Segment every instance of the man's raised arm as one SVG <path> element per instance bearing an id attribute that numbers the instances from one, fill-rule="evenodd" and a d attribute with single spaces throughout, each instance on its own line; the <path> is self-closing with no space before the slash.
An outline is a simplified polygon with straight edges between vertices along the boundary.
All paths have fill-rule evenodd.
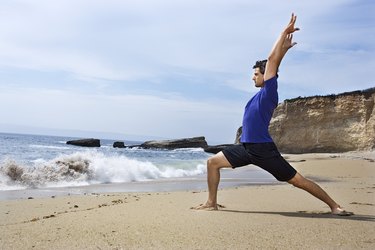
<path id="1" fill-rule="evenodd" d="M 281 34 L 274 45 L 268 58 L 268 62 L 267 62 L 265 71 L 264 78 L 265 81 L 273 77 L 277 74 L 278 70 L 278 68 L 284 56 L 288 50 L 296 44 L 295 42 L 292 42 L 293 34 L 296 31 L 300 29 L 294 27 L 296 20 L 297 16 L 293 14 L 292 14 L 290 22 L 282 32 Z"/>

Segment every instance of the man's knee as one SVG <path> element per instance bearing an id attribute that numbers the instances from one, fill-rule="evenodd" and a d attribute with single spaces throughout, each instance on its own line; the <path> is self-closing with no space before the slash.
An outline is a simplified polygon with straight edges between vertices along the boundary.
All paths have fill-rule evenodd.
<path id="1" fill-rule="evenodd" d="M 219 153 L 211 157 L 207 160 L 207 168 L 215 168 L 217 169 L 225 167 L 230 167 L 230 163 L 227 160 L 222 152 Z"/>
<path id="2" fill-rule="evenodd" d="M 219 166 L 218 162 L 215 158 L 215 156 L 211 157 L 207 160 L 207 168 L 218 168 Z"/>

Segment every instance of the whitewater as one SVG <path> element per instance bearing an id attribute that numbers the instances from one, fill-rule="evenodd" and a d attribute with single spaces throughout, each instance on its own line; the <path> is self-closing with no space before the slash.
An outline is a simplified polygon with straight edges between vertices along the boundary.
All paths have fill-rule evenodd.
<path id="1" fill-rule="evenodd" d="M 0 190 L 11 190 L 34 189 L 50 187 L 66 187 L 116 183 L 127 183 L 196 176 L 204 174 L 206 170 L 205 163 L 209 155 L 201 149 L 160 150 L 133 148 L 113 148 L 113 140 L 101 140 L 102 147 L 98 148 L 87 148 L 67 145 L 66 141 L 78 138 L 36 135 L 28 135 L 0 133 Z M 133 143 L 125 142 L 129 145 Z M 135 144 L 140 142 L 133 142 Z"/>

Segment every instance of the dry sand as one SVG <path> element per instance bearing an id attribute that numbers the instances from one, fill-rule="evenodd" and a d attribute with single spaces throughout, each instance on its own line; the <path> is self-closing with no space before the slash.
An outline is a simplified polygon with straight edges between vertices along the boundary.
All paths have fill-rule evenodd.
<path id="1" fill-rule="evenodd" d="M 219 190 L 219 202 L 227 207 L 218 211 L 196 211 L 189 208 L 205 201 L 207 197 L 207 191 L 195 192 L 190 191 L 163 193 L 136 193 L 92 194 L 88 195 L 0 201 L 0 249 L 375 249 L 375 161 L 347 155 L 340 157 L 332 157 L 332 155 L 286 155 L 293 166 L 303 175 L 318 182 L 332 197 L 348 210 L 354 212 L 355 216 L 343 217 L 330 215 L 328 206 L 303 191 L 283 183 L 275 185 L 252 185 Z"/>

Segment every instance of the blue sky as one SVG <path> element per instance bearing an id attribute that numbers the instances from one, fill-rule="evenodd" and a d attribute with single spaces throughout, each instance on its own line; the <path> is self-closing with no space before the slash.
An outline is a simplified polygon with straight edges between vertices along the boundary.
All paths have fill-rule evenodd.
<path id="1" fill-rule="evenodd" d="M 368 76 L 375 68 L 374 50 L 375 42 L 375 5 L 373 1 L 336 0 L 314 1 L 192 0 L 188 1 L 168 0 L 109 0 L 105 1 L 81 0 L 50 1 L 46 0 L 1 0 L 0 8 L 0 131 L 42 133 L 81 136 L 98 136 L 117 139 L 178 138 L 205 135 L 210 144 L 233 142 L 236 130 L 241 125 L 243 109 L 247 101 L 257 90 L 251 80 L 252 66 L 255 60 L 266 58 L 274 42 L 294 11 L 298 17 L 296 26 L 302 29 L 293 38 L 298 44 L 288 53 L 280 68 L 279 87 L 280 101 L 299 96 L 322 95 L 370 88 L 375 86 L 374 80 Z"/>

